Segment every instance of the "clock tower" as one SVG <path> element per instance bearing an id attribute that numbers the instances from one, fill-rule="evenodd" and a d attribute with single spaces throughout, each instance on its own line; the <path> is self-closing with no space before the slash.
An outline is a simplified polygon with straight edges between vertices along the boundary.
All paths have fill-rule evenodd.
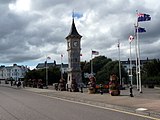
<path id="1" fill-rule="evenodd" d="M 72 83 L 74 83 L 78 84 L 82 82 L 82 77 L 80 63 L 80 59 L 81 43 L 81 39 L 82 37 L 78 32 L 75 25 L 74 21 L 74 17 L 73 16 L 72 23 L 71 27 L 70 32 L 66 38 L 67 42 L 67 46 L 68 58 L 68 76 L 67 81 L 68 87 L 71 86 Z"/>

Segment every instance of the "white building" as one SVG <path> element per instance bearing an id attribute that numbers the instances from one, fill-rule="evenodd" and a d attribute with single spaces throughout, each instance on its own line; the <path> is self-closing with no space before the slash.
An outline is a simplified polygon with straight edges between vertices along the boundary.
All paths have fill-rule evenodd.
<path id="1" fill-rule="evenodd" d="M 20 66 L 16 64 L 13 64 L 13 66 L 0 66 L 0 78 L 1 80 L 12 79 L 16 80 L 24 78 L 24 77 L 26 73 L 27 71 L 28 73 L 28 69 L 27 66 L 22 66 L 24 65 Z"/>

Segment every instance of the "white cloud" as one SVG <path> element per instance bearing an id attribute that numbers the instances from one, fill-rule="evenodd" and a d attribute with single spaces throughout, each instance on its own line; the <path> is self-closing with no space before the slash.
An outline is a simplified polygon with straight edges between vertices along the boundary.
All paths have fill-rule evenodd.
<path id="1" fill-rule="evenodd" d="M 104 55 L 110 58 L 118 59 L 118 55 L 117 42 L 119 38 L 121 45 L 121 57 L 123 60 L 127 60 L 129 56 L 128 49 L 129 51 L 128 40 L 128 36 L 133 35 L 134 31 L 134 25 L 136 17 L 136 10 L 150 14 L 153 19 L 149 22 L 140 23 L 141 26 L 146 28 L 147 32 L 140 36 L 141 43 L 141 54 L 142 58 L 148 57 L 155 58 L 159 58 L 159 48 L 158 44 L 160 40 L 159 30 L 160 26 L 159 17 L 160 3 L 156 0 L 149 1 L 147 0 L 136 2 L 138 1 L 128 0 L 129 1 L 123 0 L 103 0 L 100 2 L 96 0 L 80 1 L 76 1 L 56 0 L 27 0 L 24 1 L 20 0 L 5 0 L 5 2 L 0 1 L 0 11 L 1 15 L 0 20 L 0 28 L 0 55 L 1 57 L 0 62 L 4 64 L 11 63 L 22 63 L 27 64 L 33 66 L 38 64 L 38 62 L 43 62 L 46 56 L 46 55 L 50 55 L 52 59 L 53 59 L 60 63 L 60 54 L 64 54 L 64 62 L 67 63 L 67 44 L 65 38 L 68 34 L 70 30 L 72 19 L 72 12 L 73 10 L 82 16 L 75 18 L 75 22 L 78 32 L 83 36 L 81 41 L 82 53 L 82 60 L 87 60 L 87 61 L 91 59 L 91 49 L 99 51 L 101 55 Z"/>
<path id="2" fill-rule="evenodd" d="M 29 11 L 30 9 L 30 5 L 31 1 L 29 0 L 16 0 L 16 2 L 14 3 L 9 3 L 8 7 L 10 8 L 8 9 L 15 11 L 16 12 L 20 12 Z"/>

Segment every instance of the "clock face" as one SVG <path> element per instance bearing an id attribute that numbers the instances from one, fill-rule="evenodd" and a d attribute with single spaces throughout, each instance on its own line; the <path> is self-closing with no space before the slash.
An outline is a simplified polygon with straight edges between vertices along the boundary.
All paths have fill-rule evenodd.
<path id="1" fill-rule="evenodd" d="M 73 44 L 74 47 L 77 47 L 78 45 L 78 41 L 74 41 Z"/>

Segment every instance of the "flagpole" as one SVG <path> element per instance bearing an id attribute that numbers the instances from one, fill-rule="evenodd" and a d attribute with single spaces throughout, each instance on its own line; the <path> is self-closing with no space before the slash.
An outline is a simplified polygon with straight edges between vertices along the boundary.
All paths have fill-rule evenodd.
<path id="1" fill-rule="evenodd" d="M 139 82 L 139 89 L 140 93 L 142 93 L 142 89 L 141 80 L 141 71 L 140 64 L 141 66 L 140 59 L 140 48 L 138 36 L 137 37 L 137 41 L 138 47 L 137 45 L 138 49 L 138 68 Z M 137 33 L 138 33 L 138 32 L 137 31 Z"/>
<path id="2" fill-rule="evenodd" d="M 138 32 L 139 34 L 138 27 L 139 27 L 138 22 L 138 17 L 137 19 L 137 33 L 136 31 L 137 37 L 137 44 L 138 58 L 138 70 L 139 84 L 139 89 L 140 93 L 142 93 L 142 89 L 141 80 L 141 75 L 140 62 L 140 47 L 139 42 L 139 38 L 138 34 L 139 36 Z M 137 16 L 138 14 L 138 9 L 137 11 Z"/>
<path id="3" fill-rule="evenodd" d="M 136 30 L 137 28 L 135 24 L 134 28 L 135 26 L 134 34 L 136 39 L 135 40 L 135 55 L 136 69 L 136 75 L 137 87 L 138 92 L 139 90 L 139 84 L 138 73 L 138 69 L 137 56 L 137 39 Z"/>
<path id="4" fill-rule="evenodd" d="M 118 51 L 119 55 L 119 75 L 120 85 L 122 85 L 121 76 L 121 70 L 120 57 L 120 42 L 118 38 L 118 47 L 117 45 L 118 49 L 119 53 Z"/>
<path id="5" fill-rule="evenodd" d="M 48 71 L 47 66 L 48 68 L 47 63 L 47 56 L 46 58 L 46 89 L 48 86 Z"/>
<path id="6" fill-rule="evenodd" d="M 92 57 L 93 59 L 92 51 L 91 49 L 91 73 L 93 76 L 93 62 Z"/>
<path id="7" fill-rule="evenodd" d="M 63 68 L 62 63 L 62 59 L 63 55 L 61 53 L 61 79 L 63 79 L 62 66 Z"/>

